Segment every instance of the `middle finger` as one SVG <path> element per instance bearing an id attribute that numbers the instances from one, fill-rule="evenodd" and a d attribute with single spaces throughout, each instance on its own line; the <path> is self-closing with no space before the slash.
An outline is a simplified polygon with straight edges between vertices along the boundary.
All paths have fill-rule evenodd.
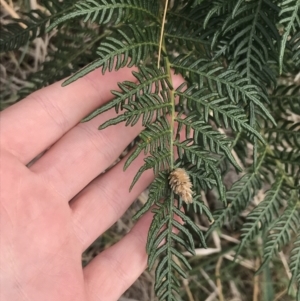
<path id="1" fill-rule="evenodd" d="M 73 128 L 46 152 L 35 164 L 30 167 L 31 170 L 43 177 L 48 186 L 68 202 L 71 199 L 90 182 L 113 163 L 130 142 L 137 136 L 142 129 L 141 122 L 132 127 L 126 127 L 124 122 L 100 131 L 98 130 L 98 126 L 107 120 L 115 117 L 117 115 L 113 109 L 106 112 L 86 123 L 82 123 Z"/>

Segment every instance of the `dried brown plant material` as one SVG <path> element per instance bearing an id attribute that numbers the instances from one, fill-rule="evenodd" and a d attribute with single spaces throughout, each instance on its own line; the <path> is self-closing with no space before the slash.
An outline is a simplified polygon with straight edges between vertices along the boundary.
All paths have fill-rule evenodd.
<path id="1" fill-rule="evenodd" d="M 186 171 L 182 168 L 177 168 L 170 173 L 169 178 L 169 183 L 173 191 L 182 198 L 182 200 L 186 202 L 187 203 L 192 203 L 193 199 L 192 183 L 191 182 L 189 176 Z"/>

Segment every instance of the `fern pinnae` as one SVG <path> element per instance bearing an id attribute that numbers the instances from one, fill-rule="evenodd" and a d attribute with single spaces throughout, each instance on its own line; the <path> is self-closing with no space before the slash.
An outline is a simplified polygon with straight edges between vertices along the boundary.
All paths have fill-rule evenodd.
<path id="1" fill-rule="evenodd" d="M 294 146 L 294 145 L 299 148 L 300 148 L 300 122 L 294 122 L 286 119 L 280 118 L 277 120 L 278 126 L 274 127 L 275 126 L 268 126 L 264 128 L 265 135 L 266 139 L 270 141 L 275 141 L 277 145 L 278 144 L 283 146 L 285 142 L 285 144 L 290 146 Z"/>
<path id="2" fill-rule="evenodd" d="M 141 95 L 153 93 L 158 94 L 161 87 L 164 91 L 167 87 L 171 88 L 171 84 L 168 80 L 168 74 L 165 73 L 163 69 L 157 69 L 154 67 L 151 69 L 143 66 L 139 66 L 138 72 L 134 71 L 132 73 L 135 78 L 134 82 L 126 81 L 118 84 L 120 91 L 112 91 L 112 93 L 115 97 L 113 100 L 104 105 L 97 109 L 82 120 L 82 122 L 86 122 L 99 115 L 107 111 L 112 108 L 115 108 L 117 114 L 123 108 L 124 104 L 134 102 L 138 100 Z"/>
<path id="3" fill-rule="evenodd" d="M 291 292 L 293 283 L 297 283 L 298 295 L 299 297 L 300 293 L 300 234 L 298 234 L 294 243 L 294 246 L 291 252 L 290 259 L 290 269 L 292 276 L 289 286 L 289 292 L 290 290 Z"/>
<path id="4" fill-rule="evenodd" d="M 237 251 L 236 258 L 246 243 L 253 239 L 262 229 L 266 229 L 271 223 L 274 219 L 279 217 L 279 207 L 281 206 L 283 190 L 284 179 L 284 175 L 279 174 L 275 181 L 269 190 L 268 190 L 264 199 L 247 217 L 246 221 L 242 229 L 241 242 Z"/>
<path id="5" fill-rule="evenodd" d="M 133 217 L 133 221 L 138 219 L 146 213 L 150 208 L 156 204 L 159 206 L 162 199 L 168 197 L 170 190 L 167 179 L 168 179 L 168 173 L 165 171 L 160 171 L 150 186 L 149 191 L 149 195 L 148 199 L 144 205 L 137 211 Z"/>
<path id="6" fill-rule="evenodd" d="M 171 153 L 170 149 L 161 149 L 159 153 L 151 153 L 151 155 L 144 159 L 145 163 L 139 170 L 135 176 L 129 189 L 131 190 L 143 173 L 145 171 L 149 169 L 153 169 L 155 175 L 157 175 L 160 170 L 168 170 L 172 162 L 171 157 Z"/>
<path id="7" fill-rule="evenodd" d="M 201 114 L 204 109 L 204 120 L 207 122 L 209 118 L 209 111 L 212 110 L 213 114 L 213 118 L 218 126 L 225 126 L 225 128 L 228 128 L 230 122 L 230 126 L 236 131 L 240 131 L 243 129 L 249 134 L 251 134 L 258 138 L 263 144 L 265 141 L 261 134 L 248 124 L 248 120 L 245 114 L 243 109 L 237 106 L 232 104 L 228 104 L 220 105 L 219 103 L 225 102 L 227 98 L 218 98 L 218 94 L 214 93 L 209 94 L 205 95 L 202 90 L 196 90 L 194 93 L 194 88 L 190 88 L 182 92 L 181 90 L 184 85 L 181 85 L 174 93 L 179 96 L 182 103 L 187 99 L 187 106 L 193 109 L 194 104 Z M 202 92 L 205 96 L 199 97 Z M 217 99 L 214 100 L 215 96 Z M 201 106 L 197 105 L 200 104 Z"/>
<path id="8" fill-rule="evenodd" d="M 139 102 L 133 102 L 129 104 L 123 106 L 124 113 L 119 115 L 118 116 L 107 121 L 100 126 L 99 129 L 103 129 L 109 126 L 117 124 L 123 121 L 126 121 L 126 126 L 129 125 L 134 126 L 138 122 L 141 117 L 142 119 L 142 125 L 145 126 L 150 124 L 153 122 L 153 118 L 157 118 L 160 116 L 167 115 L 171 109 L 171 105 L 168 101 L 166 91 L 161 91 L 161 96 L 154 93 L 152 94 L 146 94 L 139 97 Z"/>
<path id="9" fill-rule="evenodd" d="M 285 51 L 286 45 L 288 41 L 288 37 L 291 35 L 292 36 L 297 33 L 297 30 L 299 33 L 300 27 L 300 19 L 299 15 L 300 7 L 300 0 L 284 0 L 286 1 L 282 1 L 280 14 L 281 18 L 280 22 L 284 27 L 285 25 L 284 32 L 284 33 L 282 37 L 279 56 L 279 71 L 280 75 L 282 73 L 283 63 L 283 58 Z"/>
<path id="10" fill-rule="evenodd" d="M 292 50 L 293 56 L 292 54 L 292 59 L 296 67 L 299 67 L 300 65 L 300 31 L 297 32 L 299 33 L 297 33 L 291 38 L 290 43 L 292 46 Z"/>
<path id="11" fill-rule="evenodd" d="M 203 87 L 204 80 L 206 80 L 209 88 L 212 92 L 217 92 L 220 98 L 224 97 L 223 93 L 228 95 L 229 98 L 234 104 L 240 96 L 244 102 L 253 102 L 270 121 L 274 124 L 276 124 L 275 120 L 260 100 L 261 97 L 268 102 L 268 100 L 265 95 L 260 92 L 255 85 L 246 84 L 245 79 L 241 79 L 237 73 L 233 70 L 227 71 L 219 74 L 220 68 L 219 66 L 209 71 L 207 69 L 212 67 L 213 62 L 205 64 L 205 60 L 201 59 L 191 61 L 192 57 L 190 56 L 179 56 L 170 64 L 174 69 L 185 75 L 189 73 L 192 81 L 198 83 L 199 88 Z M 244 85 L 240 84 L 245 81 Z"/>
<path id="12" fill-rule="evenodd" d="M 128 25 L 126 28 L 127 34 L 124 29 L 118 29 L 115 37 L 107 37 L 107 41 L 103 41 L 97 52 L 100 58 L 91 63 L 73 75 L 62 84 L 67 85 L 84 76 L 96 69 L 102 67 L 102 73 L 104 74 L 106 70 L 112 71 L 113 69 L 117 70 L 126 66 L 131 67 L 135 65 L 138 65 L 147 58 L 149 53 L 155 52 L 158 47 L 156 30 L 148 28 L 144 29 L 144 30 L 134 25 Z"/>
<path id="13" fill-rule="evenodd" d="M 70 11 L 59 18 L 52 23 L 46 30 L 49 31 L 56 27 L 60 24 L 72 19 L 77 18 L 84 18 L 84 22 L 90 21 L 95 22 L 99 24 L 106 24 L 113 21 L 114 24 L 118 24 L 122 21 L 124 22 L 130 20 L 130 19 L 141 20 L 141 18 L 146 17 L 150 18 L 158 22 L 157 16 L 158 12 L 158 6 L 155 1 L 152 5 L 146 1 L 138 0 L 111 0 L 110 3 L 106 0 L 101 0 L 97 1 L 93 0 L 83 0 L 85 1 L 80 1 L 74 5 Z"/>
<path id="14" fill-rule="evenodd" d="M 217 228 L 219 228 L 223 225 L 226 220 L 230 220 L 234 216 L 236 216 L 242 212 L 249 204 L 253 197 L 261 187 L 260 178 L 260 169 L 264 162 L 265 158 L 267 154 L 267 148 L 263 146 L 260 150 L 261 155 L 259 157 L 256 164 L 250 172 L 244 175 L 238 180 L 233 184 L 230 190 L 226 192 L 226 198 L 228 202 L 228 206 L 220 210 L 218 210 L 213 214 L 214 222 L 207 231 L 206 236 L 207 236 L 213 231 Z"/>
<path id="15" fill-rule="evenodd" d="M 190 145 L 190 140 L 187 140 L 183 142 L 174 141 L 174 144 L 177 148 L 178 154 L 180 159 L 184 160 L 185 158 L 199 169 L 202 167 L 207 171 L 211 172 L 214 177 L 217 184 L 217 188 L 220 195 L 221 200 L 226 203 L 225 193 L 225 188 L 223 184 L 221 174 L 219 170 L 216 165 L 216 159 L 208 156 L 208 151 L 201 151 L 201 146 L 197 145 Z"/>
<path id="16" fill-rule="evenodd" d="M 164 118 L 160 118 L 153 123 L 147 126 L 147 127 L 138 137 L 142 140 L 138 142 L 137 141 L 137 145 L 134 151 L 130 155 L 124 164 L 124 170 L 126 170 L 133 160 L 138 157 L 138 156 L 143 150 L 146 156 L 149 152 L 155 152 L 155 149 L 163 148 L 166 142 L 166 147 L 169 147 L 168 142 L 169 144 L 168 138 L 170 134 L 170 130 L 168 122 Z"/>
<path id="17" fill-rule="evenodd" d="M 264 247 L 263 263 L 262 264 L 257 272 L 258 273 L 263 270 L 265 266 L 269 263 L 273 256 L 277 254 L 281 249 L 283 245 L 287 244 L 291 239 L 292 230 L 296 235 L 300 225 L 299 226 L 300 218 L 300 214 L 296 198 L 297 192 L 294 191 L 291 196 L 292 197 L 288 200 L 289 204 L 283 213 L 280 217 L 275 223 L 273 227 L 268 231 L 272 232 L 268 235 L 267 241 Z"/>
<path id="18" fill-rule="evenodd" d="M 185 125 L 185 130 L 186 136 L 188 139 L 192 128 L 193 131 L 193 139 L 195 143 L 199 143 L 200 140 L 204 148 L 209 148 L 210 151 L 219 154 L 224 153 L 230 162 L 238 171 L 242 171 L 241 167 L 238 164 L 233 156 L 232 157 L 231 151 L 229 146 L 231 142 L 226 136 L 221 134 L 218 132 L 213 130 L 211 126 L 207 124 L 204 120 L 199 120 L 196 114 L 191 114 L 184 119 L 182 119 L 180 113 L 176 118 L 177 123 L 179 124 L 178 128 L 178 132 L 182 130 L 182 125 Z"/>

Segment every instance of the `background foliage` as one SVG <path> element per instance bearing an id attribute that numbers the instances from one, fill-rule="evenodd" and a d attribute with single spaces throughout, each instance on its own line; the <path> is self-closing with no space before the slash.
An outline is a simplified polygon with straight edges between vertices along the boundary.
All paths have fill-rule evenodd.
<path id="1" fill-rule="evenodd" d="M 155 267 L 155 291 L 160 300 L 177 300 L 182 293 L 179 280 L 191 269 L 190 276 L 194 273 L 193 262 L 184 256 L 184 250 L 194 254 L 209 246 L 217 232 L 229 232 L 232 238 L 236 235 L 230 229 L 240 230 L 239 244 L 230 248 L 236 258 L 252 256 L 247 250 L 253 241 L 260 241 L 261 261 L 254 267 L 267 279 L 271 279 L 272 267 L 276 267 L 276 256 L 288 245 L 292 246 L 289 252 L 289 267 L 291 274 L 288 291 L 292 298 L 300 299 L 300 197 L 300 86 L 295 79 L 300 67 L 300 0 L 258 0 L 178 1 L 104 0 L 69 1 L 43 0 L 41 8 L 25 12 L 21 20 L 7 20 L 2 28 L 0 40 L 0 51 L 4 53 L 25 49 L 37 38 L 52 35 L 50 48 L 44 62 L 27 79 L 27 83 L 13 95 L 3 94 L 2 108 L 44 86 L 71 75 L 64 84 L 69 84 L 96 68 L 101 68 L 103 73 L 128 66 L 137 66 L 136 81 L 119 83 L 120 91 L 112 91 L 115 97 L 113 101 L 93 112 L 86 121 L 112 108 L 119 112 L 118 117 L 100 125 L 101 129 L 124 121 L 129 127 L 141 119 L 146 129 L 135 141 L 136 148 L 125 164 L 125 169 L 142 151 L 149 155 L 133 181 L 132 186 L 146 169 L 153 169 L 157 176 L 149 189 L 149 196 L 134 218 L 138 218 L 155 204 L 155 215 L 149 233 L 147 248 L 150 269 Z M 168 175 L 176 167 L 185 168 L 193 184 L 194 198 L 192 205 L 187 205 L 170 189 Z M 172 86 L 171 69 L 183 75 L 185 82 L 176 89 Z M 261 294 L 263 300 L 274 300 L 274 285 L 268 284 Z M 216 271 L 218 298 L 222 301 L 222 292 Z M 199 227 L 200 221 L 210 229 Z M 174 227 L 180 230 L 178 234 L 173 232 Z M 179 216 L 185 224 L 177 221 Z M 239 284 L 240 291 L 246 288 Z M 164 17 L 165 4 L 168 8 Z"/>

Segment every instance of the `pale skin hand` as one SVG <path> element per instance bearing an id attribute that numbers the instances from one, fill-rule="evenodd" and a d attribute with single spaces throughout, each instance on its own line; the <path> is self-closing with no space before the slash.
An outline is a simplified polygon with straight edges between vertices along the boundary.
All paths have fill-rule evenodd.
<path id="1" fill-rule="evenodd" d="M 142 129 L 141 124 L 126 128 L 123 123 L 98 132 L 98 126 L 116 114 L 113 109 L 86 123 L 79 123 L 81 119 L 93 110 L 111 99 L 110 89 L 118 89 L 117 82 L 134 79 L 129 68 L 103 75 L 99 69 L 63 89 L 60 82 L 36 92 L 17 104 L 3 111 L 0 117 L 0 213 L 0 301 L 83 301 L 116 300 L 133 283 L 146 267 L 147 259 L 145 248 L 147 233 L 152 217 L 150 213 L 145 215 L 122 240 L 100 254 L 83 270 L 81 264 L 81 254 L 92 242 L 115 222 L 153 179 L 152 171 L 145 172 L 130 194 L 128 188 L 135 174 L 143 163 L 142 156 L 133 162 L 126 172 L 122 172 L 124 160 L 102 175 L 97 176 L 113 163 L 124 149 Z M 30 167 L 25 166 L 35 157 L 48 148 L 47 152 Z"/>

